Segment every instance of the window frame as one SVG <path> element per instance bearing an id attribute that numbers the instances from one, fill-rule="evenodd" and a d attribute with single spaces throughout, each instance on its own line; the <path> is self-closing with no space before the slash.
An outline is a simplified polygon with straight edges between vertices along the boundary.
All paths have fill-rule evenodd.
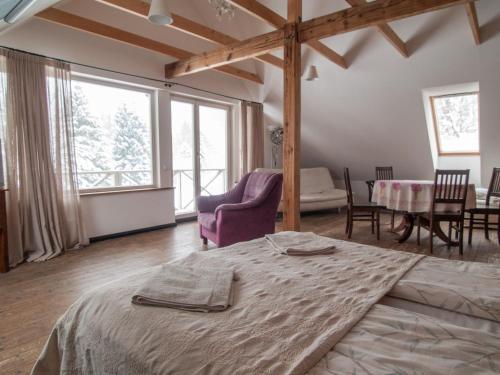
<path id="1" fill-rule="evenodd" d="M 173 101 L 188 103 L 194 105 L 193 113 L 194 159 L 193 164 L 194 176 L 194 188 L 195 196 L 201 195 L 200 186 L 200 181 L 201 171 L 199 159 L 200 148 L 199 115 L 199 106 L 207 106 L 227 110 L 226 131 L 226 171 L 227 175 L 226 182 L 226 192 L 230 190 L 233 176 L 233 146 L 232 142 L 233 132 L 233 120 L 234 104 L 223 102 L 200 97 L 187 95 L 180 93 L 172 93 L 170 96 L 170 109 Z M 195 201 L 195 212 L 176 213 L 176 218 L 187 218 L 196 215 L 197 206 Z M 170 113 L 170 124 L 172 121 L 172 113 Z M 172 174 L 174 169 L 172 164 Z M 173 164 L 173 154 L 172 156 L 172 162 Z M 172 128 L 169 130 L 172 132 Z"/>
<path id="2" fill-rule="evenodd" d="M 476 96 L 478 103 L 478 137 L 480 141 L 480 91 L 466 91 L 468 92 L 453 93 L 449 94 L 437 95 L 429 96 L 431 111 L 432 115 L 432 119 L 438 154 L 440 156 L 480 156 L 481 152 L 480 142 L 479 145 L 479 150 L 474 152 L 470 151 L 458 151 L 456 152 L 442 151 L 441 144 L 441 140 L 440 133 L 438 127 L 437 116 L 434 101 L 436 99 L 453 97 L 462 96 Z"/>
<path id="3" fill-rule="evenodd" d="M 84 82 L 97 85 L 121 89 L 138 92 L 142 92 L 150 95 L 150 104 L 149 108 L 150 114 L 150 123 L 151 161 L 152 183 L 147 185 L 127 186 L 102 187 L 92 188 L 78 188 L 79 195 L 90 195 L 94 194 L 142 190 L 153 189 L 157 189 L 159 180 L 158 175 L 158 129 L 157 104 L 158 98 L 156 89 L 144 86 L 133 84 L 126 82 L 112 80 L 99 77 L 89 76 L 84 74 L 72 73 L 71 80 L 76 81 Z M 75 172 L 78 176 L 78 164 Z"/>

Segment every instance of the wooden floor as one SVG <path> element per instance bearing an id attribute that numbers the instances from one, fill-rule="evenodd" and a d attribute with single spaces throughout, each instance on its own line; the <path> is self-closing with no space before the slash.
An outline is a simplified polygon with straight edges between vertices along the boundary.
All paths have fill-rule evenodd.
<path id="1" fill-rule="evenodd" d="M 73 251 L 48 262 L 25 264 L 0 277 L 0 374 L 28 374 L 55 322 L 62 313 L 83 293 L 111 281 L 141 270 L 185 255 L 195 251 L 206 250 L 198 236 L 198 229 L 196 223 L 185 223 L 172 228 L 95 243 L 83 250 Z M 424 230 L 423 247 L 417 248 L 414 236 L 406 244 L 399 244 L 394 241 L 395 236 L 387 231 L 388 225 L 384 226 L 381 240 L 377 242 L 375 236 L 371 234 L 367 223 L 355 223 L 352 241 L 404 251 L 425 253 L 427 249 L 428 239 Z M 302 220 L 302 231 L 310 231 L 344 240 L 345 216 L 329 212 L 304 216 Z M 486 241 L 482 232 L 478 230 L 472 246 L 466 246 L 464 259 L 468 260 L 500 264 L 500 248 L 494 233 L 490 241 Z M 448 251 L 444 245 L 436 240 L 435 255 L 443 258 L 460 259 L 457 248 Z M 383 218 L 387 224 L 388 216 Z"/>

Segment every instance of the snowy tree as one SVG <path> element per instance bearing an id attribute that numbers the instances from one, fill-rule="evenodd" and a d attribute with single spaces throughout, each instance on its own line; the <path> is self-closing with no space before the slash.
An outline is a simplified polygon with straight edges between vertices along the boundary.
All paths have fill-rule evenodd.
<path id="1" fill-rule="evenodd" d="M 72 103 L 75 149 L 77 166 L 79 172 L 86 172 L 103 171 L 109 169 L 109 161 L 106 154 L 105 138 L 103 134 L 102 129 L 97 122 L 91 115 L 88 108 L 88 101 L 81 87 L 75 85 L 72 89 Z M 98 177 L 98 175 L 82 174 L 80 179 L 83 187 L 91 186 Z"/>
<path id="2" fill-rule="evenodd" d="M 116 170 L 138 170 L 149 169 L 151 162 L 151 158 L 149 149 L 148 134 L 147 129 L 145 125 L 136 114 L 129 110 L 124 103 L 118 110 L 114 117 L 116 132 L 114 136 L 113 157 Z"/>
<path id="3" fill-rule="evenodd" d="M 441 134 L 451 137 L 459 138 L 463 133 L 474 133 L 478 131 L 478 110 L 477 95 L 463 95 L 461 96 L 454 96 L 439 98 L 436 102 L 439 126 Z"/>

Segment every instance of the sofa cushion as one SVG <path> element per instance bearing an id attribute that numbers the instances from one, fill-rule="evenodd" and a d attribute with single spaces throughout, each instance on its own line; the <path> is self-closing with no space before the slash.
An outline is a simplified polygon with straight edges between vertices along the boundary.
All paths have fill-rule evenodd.
<path id="1" fill-rule="evenodd" d="M 300 185 L 300 190 L 301 194 L 310 194 L 321 193 L 335 188 L 334 183 L 331 177 L 330 173 L 328 169 L 324 167 L 317 167 L 315 168 L 302 168 L 300 171 L 301 178 Z M 282 173 L 282 169 L 270 169 L 260 168 L 256 171 L 263 172 L 267 172 Z"/>
<path id="2" fill-rule="evenodd" d="M 319 167 L 317 168 L 307 168 L 301 169 L 301 177 L 300 188 L 301 194 L 310 194 L 321 193 L 330 190 L 334 188 L 334 184 L 328 169 L 323 167 Z"/>
<path id="3" fill-rule="evenodd" d="M 200 225 L 201 225 L 210 231 L 215 232 L 216 230 L 216 219 L 214 214 L 209 212 L 205 212 L 203 213 L 199 213 L 198 216 L 198 221 Z"/>
<path id="4" fill-rule="evenodd" d="M 300 194 L 300 203 L 321 202 L 333 200 L 346 200 L 346 191 L 338 189 L 330 189 L 321 193 L 316 193 Z"/>

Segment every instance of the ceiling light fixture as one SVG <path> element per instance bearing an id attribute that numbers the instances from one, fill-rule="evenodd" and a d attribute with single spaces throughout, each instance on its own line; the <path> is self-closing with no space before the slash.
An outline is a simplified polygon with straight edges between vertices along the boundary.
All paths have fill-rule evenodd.
<path id="1" fill-rule="evenodd" d="M 167 4 L 167 0 L 152 0 L 149 11 L 148 16 L 149 21 L 155 24 L 162 25 L 168 25 L 173 23 L 172 16 L 168 8 Z"/>
<path id="2" fill-rule="evenodd" d="M 220 20 L 223 16 L 227 16 L 230 20 L 234 17 L 235 13 L 235 7 L 226 0 L 208 0 L 208 1 L 216 10 L 216 14 L 218 19 Z"/>
<path id="3" fill-rule="evenodd" d="M 308 69 L 306 76 L 306 80 L 309 81 L 314 81 L 319 79 L 319 77 L 317 69 L 315 65 L 311 65 Z"/>

